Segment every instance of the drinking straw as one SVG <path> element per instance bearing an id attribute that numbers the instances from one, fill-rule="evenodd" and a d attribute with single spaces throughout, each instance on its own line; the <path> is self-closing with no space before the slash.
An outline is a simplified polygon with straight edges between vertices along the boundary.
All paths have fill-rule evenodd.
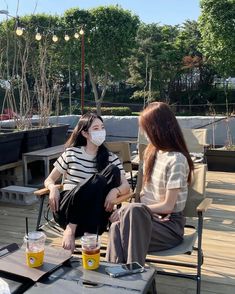
<path id="1" fill-rule="evenodd" d="M 98 235 L 99 231 L 99 224 L 97 227 L 96 239 L 96 243 L 98 243 L 99 233 Z"/>
<path id="2" fill-rule="evenodd" d="M 26 244 L 28 250 L 29 246 L 29 245 L 27 241 L 28 239 L 28 217 L 25 218 L 25 222 L 26 228 L 25 226 L 26 240 Z"/>
<path id="3" fill-rule="evenodd" d="M 26 217 L 25 219 L 26 229 L 25 227 L 26 231 L 25 230 L 26 234 L 26 235 L 28 239 L 28 217 Z"/>

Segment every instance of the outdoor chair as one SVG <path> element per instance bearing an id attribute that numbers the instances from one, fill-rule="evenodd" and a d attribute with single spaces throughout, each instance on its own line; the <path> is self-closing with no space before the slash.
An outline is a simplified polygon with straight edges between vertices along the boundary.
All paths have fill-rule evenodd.
<path id="1" fill-rule="evenodd" d="M 205 153 L 208 146 L 209 148 L 209 144 L 207 144 L 207 129 L 188 129 L 182 128 L 182 131 L 186 144 L 191 156 L 194 163 L 206 163 L 206 160 Z M 138 135 L 137 144 L 138 154 L 142 157 L 142 153 L 148 144 L 148 142 L 144 134 L 139 130 Z M 133 167 L 134 166 L 138 168 L 139 157 L 137 154 L 132 160 Z"/>
<path id="2" fill-rule="evenodd" d="M 126 172 L 126 176 L 127 180 L 131 183 L 132 190 L 134 190 L 135 184 L 134 178 L 137 176 L 137 173 L 133 171 L 132 166 L 131 158 L 130 143 L 129 141 L 116 141 L 112 142 L 105 142 L 106 147 L 112 152 L 118 156 L 123 165 L 124 171 Z"/>
<path id="3" fill-rule="evenodd" d="M 203 162 L 206 163 L 205 153 L 206 149 L 209 145 L 208 143 L 207 145 L 207 129 L 187 129 L 183 128 L 182 130 L 183 134 L 187 147 L 194 162 L 197 163 Z"/>
<path id="4" fill-rule="evenodd" d="M 197 288 L 196 293 L 199 294 L 201 287 L 201 267 L 203 263 L 202 238 L 203 226 L 203 218 L 205 213 L 212 202 L 210 198 L 205 198 L 205 182 L 207 166 L 204 164 L 195 164 L 193 180 L 189 188 L 188 197 L 184 211 L 184 214 L 186 218 L 185 233 L 183 242 L 179 245 L 171 249 L 155 252 L 149 252 L 146 258 L 146 262 L 176 266 L 180 267 L 193 268 L 195 272 L 192 274 L 176 273 L 164 270 L 157 270 L 158 274 L 182 277 L 196 280 L 197 284 Z M 136 202 L 140 202 L 140 193 L 142 186 L 143 168 L 141 163 L 139 166 L 136 188 L 134 197 Z M 193 262 L 181 262 L 172 260 L 172 257 L 168 258 L 166 257 L 180 255 L 185 254 L 192 255 Z M 196 223 L 196 225 L 192 225 L 192 218 Z M 191 253 L 196 252 L 196 257 Z"/>
<path id="5" fill-rule="evenodd" d="M 138 171 L 139 163 L 139 162 L 143 160 L 143 155 L 144 151 L 148 144 L 148 142 L 144 134 L 139 129 L 138 133 L 137 144 L 137 153 L 132 159 L 132 165 L 133 169 L 137 169 Z"/>

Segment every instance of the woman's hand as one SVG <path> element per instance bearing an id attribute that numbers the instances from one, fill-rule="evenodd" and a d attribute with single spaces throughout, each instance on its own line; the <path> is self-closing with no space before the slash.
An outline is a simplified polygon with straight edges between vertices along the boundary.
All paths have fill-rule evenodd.
<path id="1" fill-rule="evenodd" d="M 57 187 L 55 186 L 50 188 L 49 199 L 49 203 L 50 209 L 53 211 L 51 212 L 55 212 L 59 210 L 59 201 L 60 193 Z"/>
<path id="2" fill-rule="evenodd" d="M 52 211 L 53 212 L 54 212 L 58 211 L 59 207 L 59 198 L 60 194 L 58 189 L 55 185 L 56 181 L 61 177 L 61 173 L 55 168 L 54 167 L 50 174 L 46 179 L 44 183 L 45 187 L 46 187 L 50 190 L 49 197 L 49 205 Z"/>
<path id="3" fill-rule="evenodd" d="M 112 188 L 106 197 L 104 205 L 105 209 L 107 212 L 111 212 L 113 209 L 114 204 L 111 202 L 117 198 L 119 193 L 117 189 L 115 188 L 113 188 L 113 190 Z"/>
<path id="4" fill-rule="evenodd" d="M 63 232 L 62 247 L 67 250 L 71 250 L 71 253 L 73 253 L 75 248 L 75 236 L 71 231 L 70 229 L 65 229 L 64 234 Z"/>

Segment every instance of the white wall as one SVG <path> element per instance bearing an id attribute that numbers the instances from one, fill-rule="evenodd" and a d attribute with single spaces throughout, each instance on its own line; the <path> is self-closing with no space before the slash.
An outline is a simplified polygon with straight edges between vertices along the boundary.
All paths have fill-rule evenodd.
<path id="1" fill-rule="evenodd" d="M 213 141 L 213 132 L 212 130 L 214 126 L 215 144 L 218 145 L 225 145 L 227 142 L 227 137 L 228 129 L 230 130 L 234 145 L 235 143 L 235 117 L 231 117 L 228 122 L 225 117 L 218 116 L 214 118 L 213 117 L 199 116 L 193 116 L 191 117 L 177 117 L 178 122 L 182 128 L 207 128 L 208 132 L 207 143 L 212 145 Z M 128 140 L 133 140 L 137 138 L 138 132 L 138 121 L 137 116 L 127 116 L 123 117 L 117 116 L 103 116 L 104 122 L 106 128 L 107 134 L 107 138 L 109 141 Z M 70 116 L 51 117 L 50 122 L 54 124 L 63 123 L 69 124 L 71 129 L 74 128 L 77 123 L 80 116 L 76 115 L 68 115 Z M 2 127 L 15 124 L 13 121 L 0 121 Z M 213 121 L 215 122 L 213 125 Z"/>

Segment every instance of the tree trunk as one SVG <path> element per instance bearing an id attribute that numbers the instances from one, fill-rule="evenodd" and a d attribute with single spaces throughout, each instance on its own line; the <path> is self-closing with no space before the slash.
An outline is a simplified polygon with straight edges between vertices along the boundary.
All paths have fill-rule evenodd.
<path id="1" fill-rule="evenodd" d="M 108 74 L 109 73 L 105 72 L 105 77 L 103 87 L 103 88 L 99 101 L 100 99 L 101 104 L 103 101 L 103 99 L 106 93 L 108 80 Z"/>
<path id="2" fill-rule="evenodd" d="M 92 69 L 89 65 L 88 68 L 88 70 L 91 83 L 95 99 L 96 104 L 99 99 L 99 97 L 97 89 L 95 80 Z"/>
<path id="3" fill-rule="evenodd" d="M 88 70 L 90 79 L 94 95 L 95 99 L 96 106 L 97 110 L 97 114 L 100 115 L 101 115 L 101 107 L 107 88 L 108 77 L 108 73 L 106 72 L 105 71 L 105 76 L 103 88 L 102 92 L 100 96 L 99 98 L 99 96 L 96 85 L 95 79 L 93 73 L 92 69 L 89 65 Z"/>
<path id="4" fill-rule="evenodd" d="M 97 113 L 100 117 L 101 115 L 101 101 L 99 100 L 96 101 L 96 107 Z"/>

